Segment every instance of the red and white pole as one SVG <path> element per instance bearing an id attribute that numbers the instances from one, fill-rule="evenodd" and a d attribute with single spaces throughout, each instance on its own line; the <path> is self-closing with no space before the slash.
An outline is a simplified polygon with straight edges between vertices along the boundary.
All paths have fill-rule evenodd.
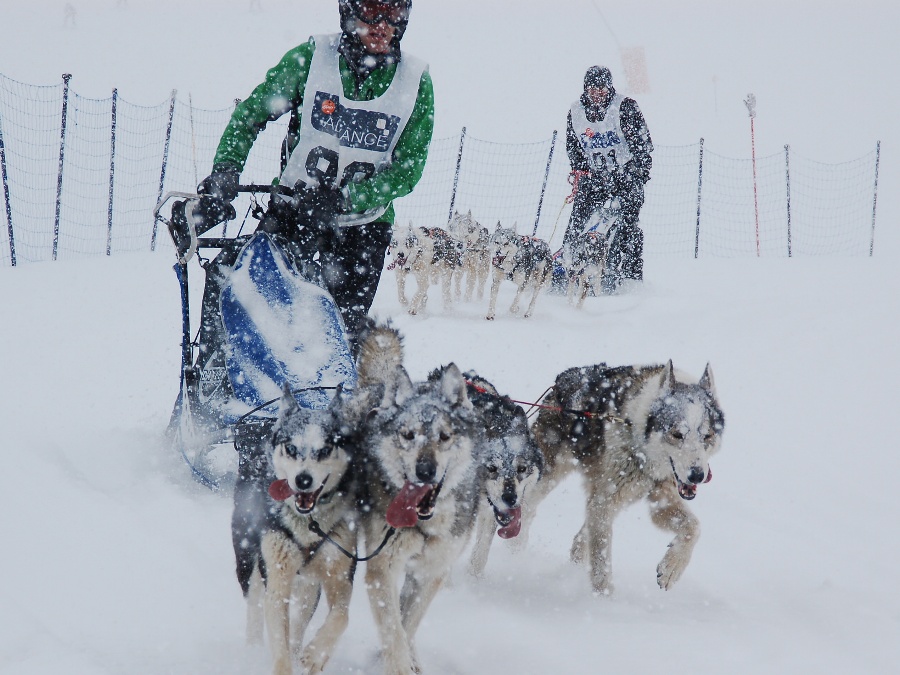
<path id="1" fill-rule="evenodd" d="M 753 182 L 756 246 L 757 256 L 760 257 L 760 243 L 759 220 L 758 198 L 757 175 L 755 151 L 755 135 L 754 122 L 756 114 L 756 98 L 754 94 L 750 92 L 744 102 L 748 109 L 750 120 Z"/>

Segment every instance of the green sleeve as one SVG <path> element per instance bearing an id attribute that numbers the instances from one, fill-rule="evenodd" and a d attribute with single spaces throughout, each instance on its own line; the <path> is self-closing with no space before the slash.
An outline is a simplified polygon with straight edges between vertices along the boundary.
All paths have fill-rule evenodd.
<path id="1" fill-rule="evenodd" d="M 237 105 L 220 140 L 213 164 L 227 163 L 235 166 L 242 171 L 253 144 L 268 122 L 273 121 L 293 108 L 300 108 L 314 49 L 314 42 L 311 37 L 308 42 L 289 51 L 274 68 L 268 71 L 264 81 L 256 87 L 248 98 Z"/>
<path id="2" fill-rule="evenodd" d="M 416 102 L 410 118 L 394 150 L 390 167 L 361 182 L 349 184 L 348 190 L 352 212 L 360 212 L 373 208 L 388 205 L 395 199 L 409 194 L 422 177 L 434 128 L 434 95 L 432 81 L 429 74 L 426 70 L 421 78 Z M 392 220 L 393 213 L 391 208 L 386 215 L 388 219 Z"/>

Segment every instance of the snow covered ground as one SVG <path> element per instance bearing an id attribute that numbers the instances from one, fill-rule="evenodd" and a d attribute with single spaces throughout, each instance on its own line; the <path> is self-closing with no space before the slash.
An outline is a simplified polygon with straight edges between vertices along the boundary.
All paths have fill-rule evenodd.
<path id="1" fill-rule="evenodd" d="M 485 304 L 462 305 L 447 315 L 433 299 L 427 314 L 413 319 L 401 313 L 391 273 L 386 273 L 374 309 L 403 330 L 414 378 L 449 360 L 478 371 L 516 399 L 535 399 L 565 367 L 595 363 L 649 363 L 673 359 L 677 367 L 698 373 L 711 361 L 728 423 L 722 451 L 712 462 L 716 476 L 692 504 L 704 528 L 692 562 L 676 589 L 664 594 L 655 585 L 655 567 L 668 542 L 638 505 L 619 518 L 613 563 L 616 595 L 609 599 L 591 597 L 586 572 L 567 562 L 568 546 L 584 515 L 578 480 L 568 481 L 543 504 L 528 551 L 515 557 L 498 541 L 482 582 L 473 581 L 460 564 L 450 588 L 438 596 L 419 634 L 420 654 L 428 674 L 557 673 L 895 673 L 900 659 L 896 476 L 900 470 L 894 426 L 900 317 L 896 191 L 897 97 L 887 76 L 900 51 L 892 36 L 900 11 L 882 2 L 764 2 L 741 8 L 712 3 L 601 5 L 609 29 L 590 2 L 455 0 L 452 6 L 417 0 L 406 46 L 430 60 L 439 92 L 438 125 L 448 134 L 464 124 L 483 138 L 531 140 L 559 127 L 587 64 L 606 61 L 616 70 L 616 42 L 646 45 L 651 92 L 639 99 L 658 144 L 693 143 L 701 134 L 724 155 L 748 156 L 747 119 L 741 100 L 752 89 L 761 100 L 756 139 L 774 152 L 787 141 L 815 160 L 837 161 L 861 155 L 880 137 L 884 162 L 874 258 L 648 260 L 643 290 L 617 298 L 591 298 L 580 312 L 553 295 L 543 297 L 529 322 L 503 314 L 512 297 L 505 288 L 496 322 L 484 322 Z M 0 269 L 0 453 L 0 674 L 261 674 L 269 671 L 268 653 L 243 646 L 244 605 L 234 575 L 229 529 L 230 503 L 196 484 L 161 438 L 177 388 L 180 331 L 179 300 L 170 251 Z M 82 95 L 106 96 L 113 85 L 134 102 L 159 102 L 176 86 L 213 108 L 244 94 L 282 53 L 309 33 L 334 28 L 332 0 L 261 0 L 262 14 L 250 12 L 248 0 L 204 1 L 74 0 L 76 28 L 63 28 L 63 3 L 38 1 L 5 9 L 0 38 L 0 71 L 27 82 L 47 83 L 70 71 Z M 365 592 L 359 584 L 348 629 L 328 673 L 372 673 L 377 641 Z M 499 82 L 485 74 L 497 63 Z"/>

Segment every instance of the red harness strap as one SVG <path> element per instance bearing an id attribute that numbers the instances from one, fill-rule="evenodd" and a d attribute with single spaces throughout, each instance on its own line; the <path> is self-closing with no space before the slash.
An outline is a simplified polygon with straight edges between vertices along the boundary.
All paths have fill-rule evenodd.
<path id="1" fill-rule="evenodd" d="M 565 199 L 565 203 L 569 204 L 573 202 L 577 193 L 580 179 L 589 175 L 590 171 L 578 170 L 574 170 L 569 174 L 568 181 L 571 186 L 572 184 L 572 191 Z"/>

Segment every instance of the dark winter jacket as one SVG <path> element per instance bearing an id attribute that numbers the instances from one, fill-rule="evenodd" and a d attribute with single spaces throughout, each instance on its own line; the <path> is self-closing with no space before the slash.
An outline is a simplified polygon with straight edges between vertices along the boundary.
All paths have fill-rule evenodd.
<path id="1" fill-rule="evenodd" d="M 288 52 L 277 65 L 268 72 L 264 82 L 257 86 L 247 99 L 238 104 L 220 141 L 214 161 L 215 165 L 228 163 L 242 170 L 254 141 L 267 124 L 288 112 L 293 112 L 292 129 L 298 129 L 303 97 L 315 46 L 311 39 Z M 395 199 L 409 194 L 422 176 L 433 131 L 434 119 L 434 96 L 431 78 L 426 70 L 421 78 L 416 102 L 411 116 L 395 147 L 391 166 L 369 178 L 348 186 L 351 212 L 356 212 L 387 205 Z M 386 63 L 359 78 L 342 54 L 339 61 L 344 96 L 351 100 L 372 100 L 384 93 L 391 83 L 397 68 L 396 63 Z M 391 205 L 378 220 L 393 223 L 394 211 Z M 295 135 L 290 138 L 290 151 L 296 146 L 298 139 Z"/>
<path id="2" fill-rule="evenodd" d="M 634 100 L 626 97 L 622 101 L 620 108 L 620 122 L 625 139 L 633 158 L 624 170 L 645 183 L 649 180 L 652 163 L 651 153 L 654 147 L 642 113 Z M 573 171 L 590 171 L 590 165 L 574 129 L 570 112 L 568 116 L 566 146 L 569 159 Z M 602 121 L 607 111 L 607 107 L 599 108 L 593 105 L 587 95 L 583 94 L 581 98 L 588 120 L 593 122 Z M 615 90 L 611 89 L 610 100 L 615 94 Z"/>

